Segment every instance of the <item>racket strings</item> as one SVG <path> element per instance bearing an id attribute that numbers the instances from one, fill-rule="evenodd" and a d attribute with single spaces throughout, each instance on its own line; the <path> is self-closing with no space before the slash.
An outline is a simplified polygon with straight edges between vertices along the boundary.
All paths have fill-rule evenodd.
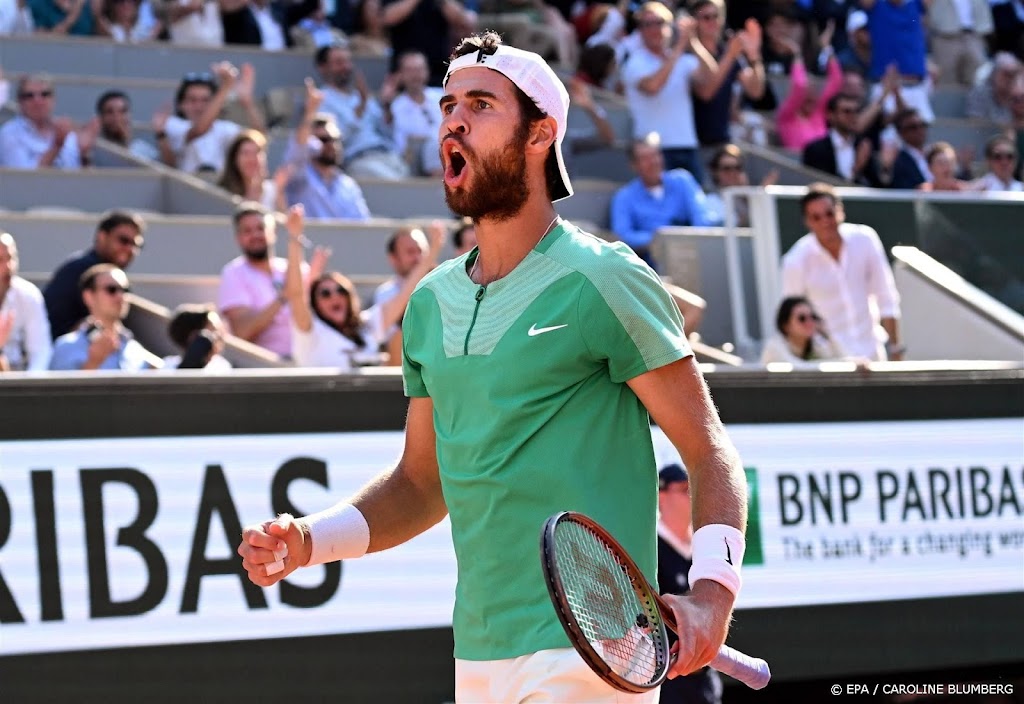
<path id="1" fill-rule="evenodd" d="M 558 525 L 557 538 L 561 579 L 572 614 L 588 641 L 616 675 L 636 684 L 647 685 L 660 677 L 666 667 L 668 646 L 664 640 L 660 614 L 652 599 L 645 597 L 646 584 L 642 587 L 634 582 L 627 567 L 600 538 L 583 526 L 569 522 Z"/>

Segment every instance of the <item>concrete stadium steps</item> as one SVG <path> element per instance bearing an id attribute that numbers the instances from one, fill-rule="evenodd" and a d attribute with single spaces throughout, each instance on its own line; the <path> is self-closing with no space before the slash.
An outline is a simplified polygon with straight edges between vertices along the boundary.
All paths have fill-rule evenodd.
<path id="1" fill-rule="evenodd" d="M 145 247 L 130 267 L 128 274 L 218 276 L 224 264 L 239 254 L 229 216 L 211 217 L 166 216 L 151 214 L 146 216 Z M 92 244 L 99 215 L 94 213 L 40 215 L 0 211 L 0 227 L 10 232 L 18 242 L 22 271 L 51 272 L 73 252 L 87 248 Z M 312 221 L 307 223 L 306 234 L 314 244 L 331 247 L 333 253 L 328 266 L 349 276 L 362 277 L 386 277 L 392 274 L 386 258 L 386 242 L 395 229 L 404 224 L 426 224 L 422 222 L 380 219 L 367 223 L 351 223 L 340 221 Z M 453 254 L 449 241 L 442 252 L 443 259 Z M 277 244 L 277 253 L 284 255 L 284 242 Z"/>

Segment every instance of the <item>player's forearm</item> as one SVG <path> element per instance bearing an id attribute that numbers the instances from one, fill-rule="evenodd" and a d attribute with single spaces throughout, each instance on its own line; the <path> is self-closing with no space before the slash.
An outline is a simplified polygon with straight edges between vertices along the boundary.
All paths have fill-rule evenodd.
<path id="1" fill-rule="evenodd" d="M 385 550 L 401 544 L 424 532 L 441 521 L 448 514 L 439 482 L 417 483 L 404 470 L 401 464 L 381 474 L 359 492 L 352 502 L 364 516 L 369 527 L 370 540 L 367 552 L 375 552 Z"/>
<path id="2" fill-rule="evenodd" d="M 688 461 L 693 502 L 693 525 L 696 530 L 705 525 L 715 523 L 730 525 L 744 533 L 747 519 L 747 488 L 742 464 L 737 452 L 722 430 L 722 436 L 712 451 L 694 461 Z"/>

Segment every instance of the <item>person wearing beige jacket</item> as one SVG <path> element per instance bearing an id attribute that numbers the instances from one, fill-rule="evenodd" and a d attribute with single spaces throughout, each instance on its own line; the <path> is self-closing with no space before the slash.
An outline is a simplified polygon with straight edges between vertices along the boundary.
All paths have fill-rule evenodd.
<path id="1" fill-rule="evenodd" d="M 973 84 L 976 71 L 987 59 L 984 37 L 993 31 L 993 22 L 991 10 L 987 0 L 932 0 L 928 13 L 928 21 L 931 38 L 932 59 L 940 70 L 939 83 L 957 83 L 968 86 Z"/>

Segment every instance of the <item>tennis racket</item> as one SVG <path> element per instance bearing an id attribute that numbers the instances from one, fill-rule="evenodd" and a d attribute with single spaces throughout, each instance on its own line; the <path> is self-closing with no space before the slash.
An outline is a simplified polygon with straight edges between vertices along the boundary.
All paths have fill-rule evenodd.
<path id="1" fill-rule="evenodd" d="M 541 560 L 550 596 L 561 623 L 575 648 L 590 667 L 608 684 L 624 692 L 641 693 L 661 685 L 676 658 L 670 649 L 668 630 L 679 631 L 672 609 L 658 594 L 620 544 L 593 519 L 576 512 L 559 512 L 544 523 L 541 539 Z M 768 664 L 723 645 L 710 666 L 756 690 L 763 688 L 771 678 Z"/>

